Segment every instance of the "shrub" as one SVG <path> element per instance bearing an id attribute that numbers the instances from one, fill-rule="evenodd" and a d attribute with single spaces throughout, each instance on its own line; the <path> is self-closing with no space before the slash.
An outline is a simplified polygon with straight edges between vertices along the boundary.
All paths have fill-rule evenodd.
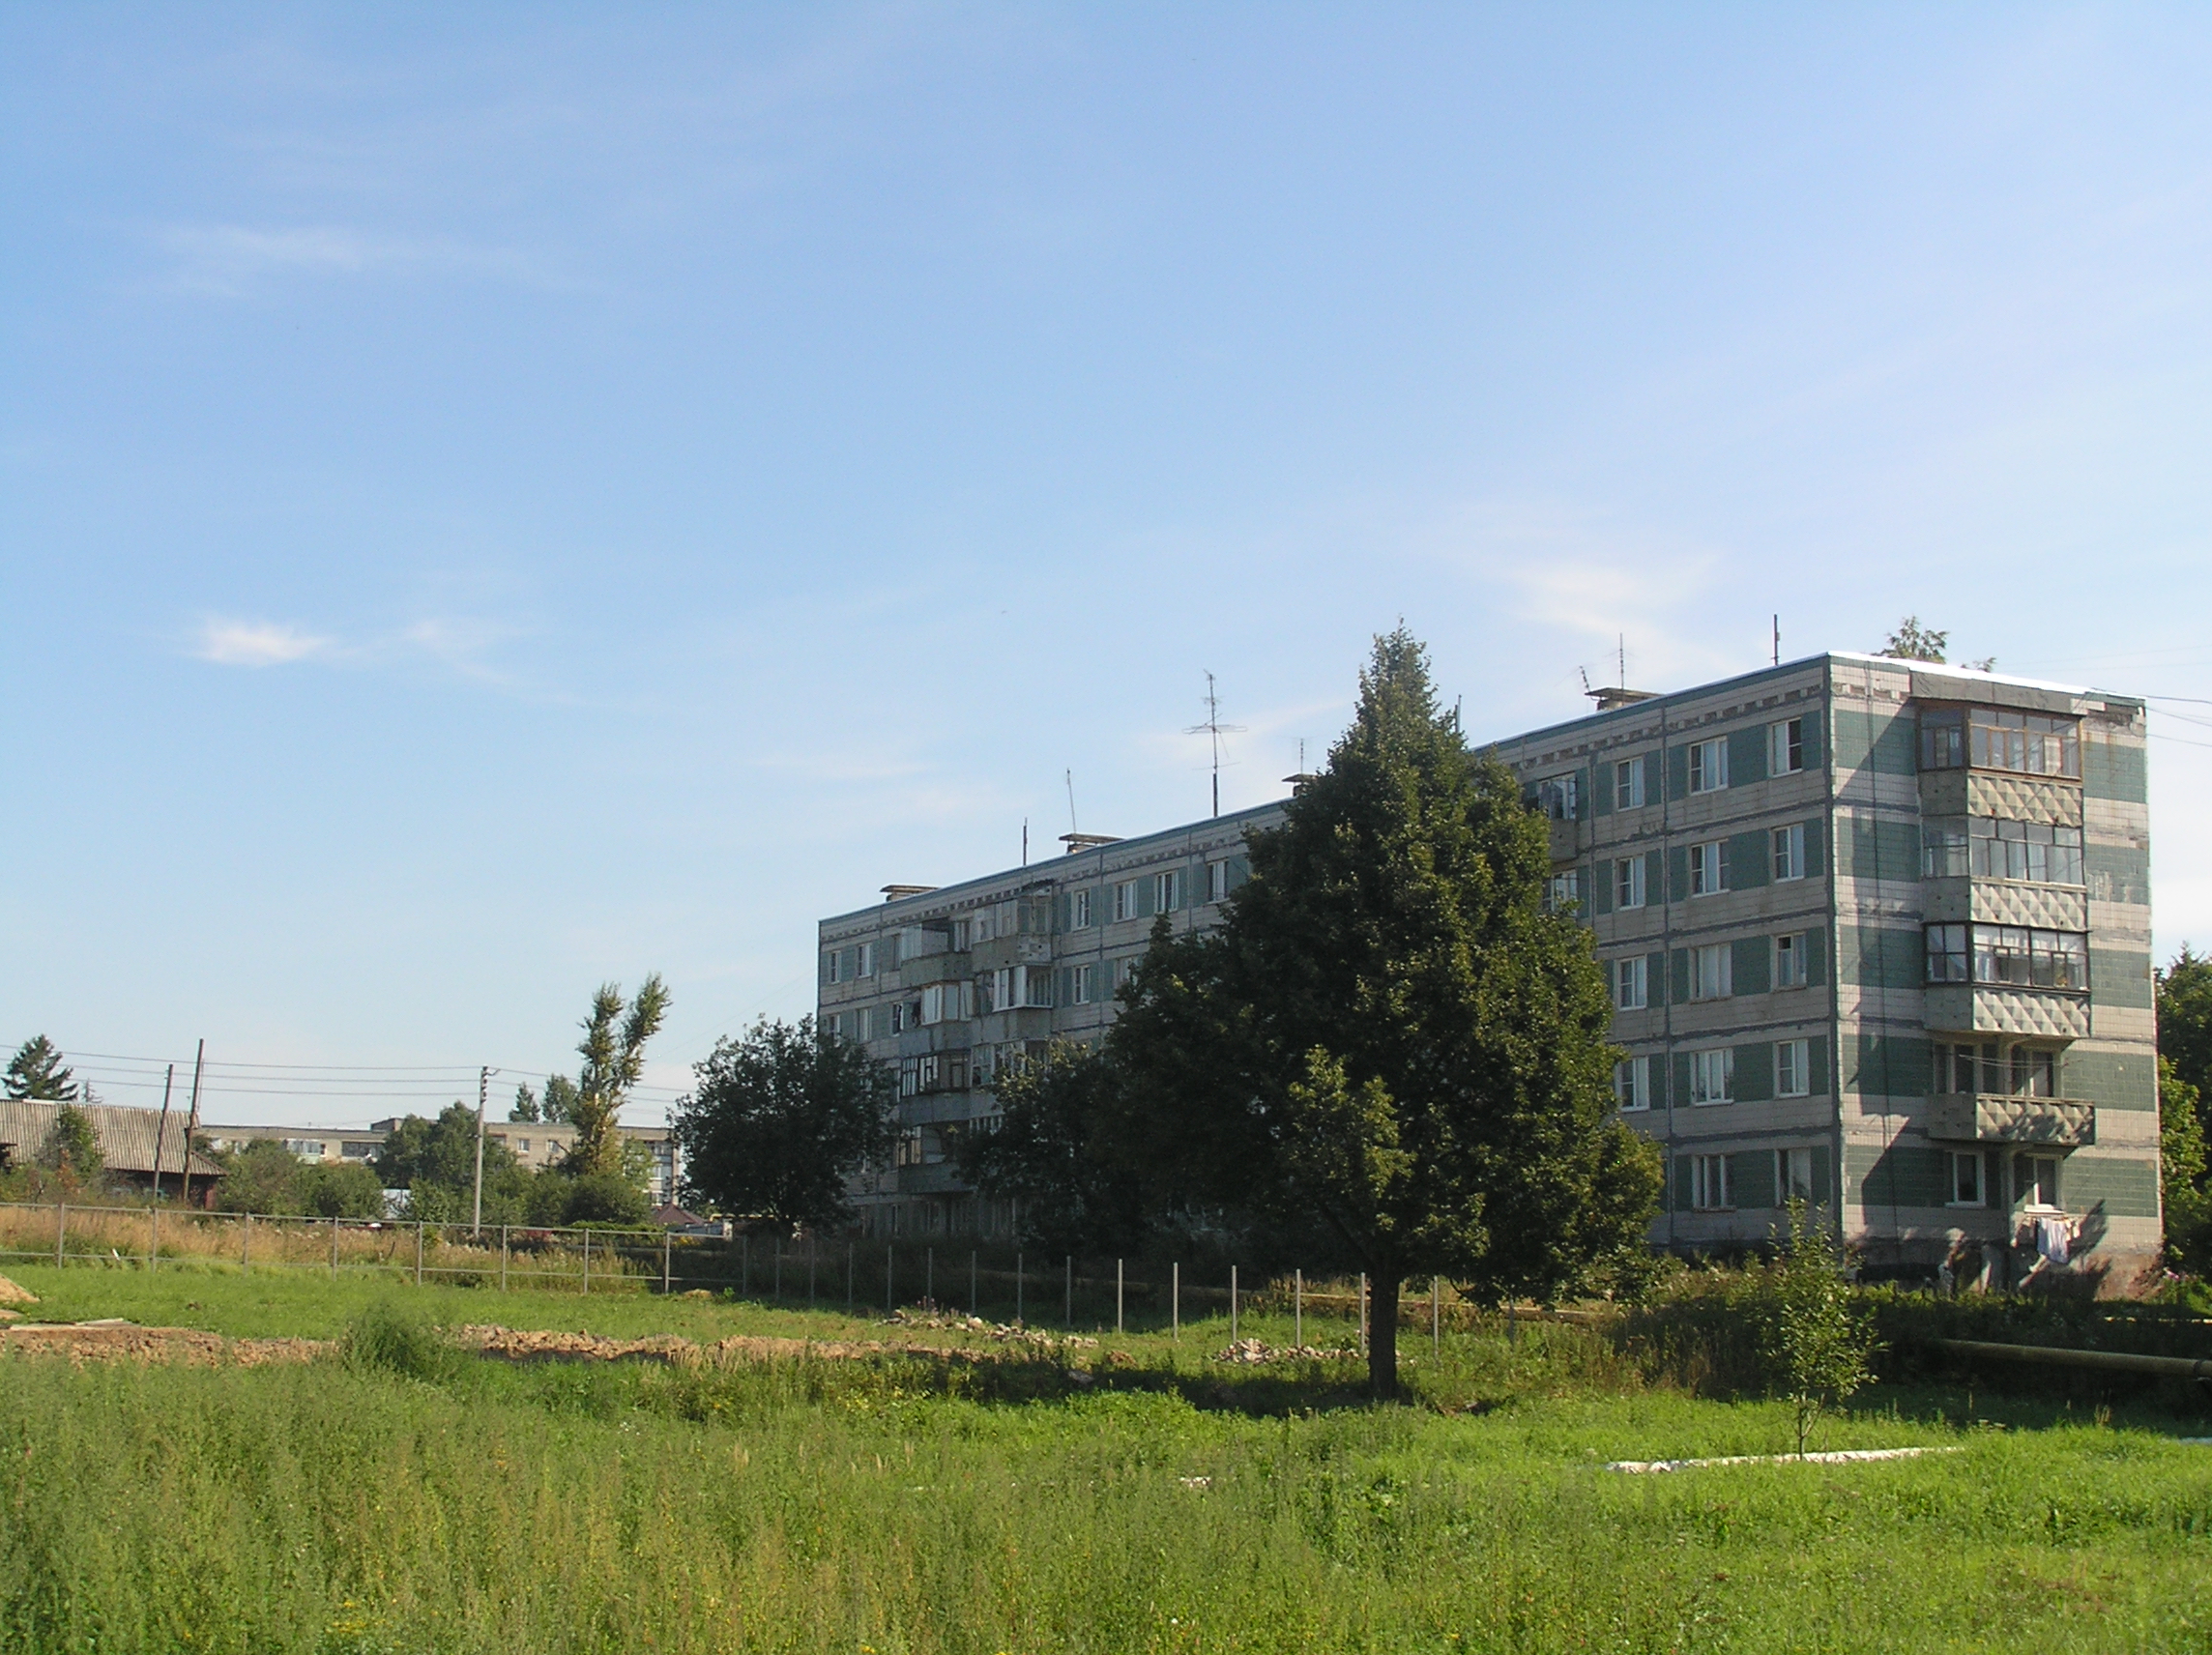
<path id="1" fill-rule="evenodd" d="M 621 1174 L 604 1172 L 580 1175 L 570 1182 L 562 1221 L 569 1225 L 594 1223 L 623 1226 L 642 1226 L 651 1215 L 648 1196 Z"/>
<path id="2" fill-rule="evenodd" d="M 358 1373 L 383 1373 L 437 1383 L 451 1380 L 460 1376 L 467 1358 L 451 1340 L 419 1312 L 387 1300 L 373 1305 L 351 1321 L 339 1343 L 339 1355 L 347 1367 Z"/>

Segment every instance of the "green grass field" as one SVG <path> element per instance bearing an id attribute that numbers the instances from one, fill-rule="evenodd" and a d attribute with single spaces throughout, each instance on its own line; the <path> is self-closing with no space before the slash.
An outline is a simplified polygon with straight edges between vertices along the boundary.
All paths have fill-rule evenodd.
<path id="1" fill-rule="evenodd" d="M 466 1361 L 431 1380 L 333 1361 L 261 1369 L 126 1368 L 14 1356 L 0 1375 L 0 1648 L 44 1650 L 489 1651 L 1601 1650 L 2205 1650 L 2212 1640 L 2212 1449 L 2174 1440 L 2197 1425 L 2145 1411 L 2102 1421 L 2049 1404 L 1930 1391 L 1884 1391 L 1825 1431 L 1826 1446 L 1959 1445 L 1965 1452 L 1906 1463 L 1738 1466 L 1636 1478 L 1604 1471 L 1606 1460 L 1777 1451 L 1789 1440 L 1784 1409 L 1640 1388 L 1595 1339 L 1569 1328 L 1447 1337 L 1441 1361 L 1409 1339 L 1422 1408 L 1351 1406 L 1341 1363 L 1238 1370 L 1202 1359 L 1227 1336 L 1221 1323 L 1079 1350 L 1080 1380 L 1056 1361 L 804 1360 L 726 1370 Z M 842 1318 L 694 1300 L 576 1299 L 276 1276 L 18 1269 L 47 1314 L 131 1317 L 241 1334 L 335 1334 L 379 1300 L 457 1321 L 641 1333 L 811 1332 L 823 1340 L 886 1331 Z"/>

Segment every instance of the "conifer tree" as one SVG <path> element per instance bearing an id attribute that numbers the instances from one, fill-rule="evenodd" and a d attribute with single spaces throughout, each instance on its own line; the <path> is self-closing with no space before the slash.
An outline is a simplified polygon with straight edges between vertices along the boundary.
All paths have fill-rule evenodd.
<path id="1" fill-rule="evenodd" d="M 1353 722 L 1321 773 L 1288 803 L 1283 827 L 1250 838 L 1251 879 L 1231 896 L 1216 931 L 1176 938 L 1160 923 L 1107 1041 L 1118 1073 L 1114 1152 L 1152 1180 L 1158 1201 L 1245 1205 L 1328 1224 L 1363 1263 L 1374 1287 L 1369 1379 L 1379 1396 L 1397 1393 L 1396 1336 L 1401 1285 L 1410 1276 L 1443 1273 L 1481 1298 L 1562 1290 L 1602 1257 L 1641 1244 L 1661 1185 L 1658 1152 L 1615 1117 L 1609 1001 L 1588 932 L 1570 915 L 1547 913 L 1548 831 L 1501 763 L 1469 750 L 1456 712 L 1440 710 L 1422 647 L 1402 628 L 1376 641 Z"/>

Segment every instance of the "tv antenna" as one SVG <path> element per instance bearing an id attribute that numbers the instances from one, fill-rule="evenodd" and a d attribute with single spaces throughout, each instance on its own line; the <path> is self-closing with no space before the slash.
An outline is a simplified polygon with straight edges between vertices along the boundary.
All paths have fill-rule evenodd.
<path id="1" fill-rule="evenodd" d="M 1072 785 L 1072 770 L 1069 769 L 1063 771 L 1070 811 L 1070 836 L 1079 834 L 1075 801 Z"/>
<path id="2" fill-rule="evenodd" d="M 1221 723 L 1219 719 L 1215 676 L 1208 670 L 1205 675 L 1208 685 L 1206 700 L 1208 715 L 1206 721 L 1185 729 L 1184 734 L 1208 734 L 1210 741 L 1212 780 L 1212 816 L 1219 817 L 1219 772 L 1221 766 L 1220 739 L 1224 734 L 1244 733 L 1245 727 Z"/>

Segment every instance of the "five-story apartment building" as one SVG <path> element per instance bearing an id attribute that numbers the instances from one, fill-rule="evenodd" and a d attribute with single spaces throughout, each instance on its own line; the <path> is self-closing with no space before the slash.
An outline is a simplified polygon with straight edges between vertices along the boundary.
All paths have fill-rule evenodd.
<path id="1" fill-rule="evenodd" d="M 1669 1189 L 1653 1244 L 1707 1252 L 1764 1242 L 1793 1196 L 1829 1210 L 1874 1268 L 1936 1269 L 1997 1286 L 2055 1268 L 2123 1285 L 2156 1258 L 2159 1211 L 2143 712 L 2140 701 L 1965 669 L 1836 653 L 1667 695 L 1601 692 L 1596 713 L 1493 744 L 1551 824 L 1554 900 L 1589 922 L 1615 1004 L 1619 1108 L 1666 1148 Z M 890 886 L 883 906 L 822 922 L 821 1020 L 900 1067 L 904 1135 L 896 1165 L 870 1173 L 863 1197 L 873 1226 L 997 1230 L 1007 1222 L 962 1189 L 946 1158 L 947 1134 L 989 1122 L 991 1075 L 1014 1053 L 1098 1032 L 1157 913 L 1203 927 L 1244 874 L 1243 834 L 1280 820 L 1280 803 L 1135 840 L 1074 839 L 1067 857 L 941 891 Z"/>

